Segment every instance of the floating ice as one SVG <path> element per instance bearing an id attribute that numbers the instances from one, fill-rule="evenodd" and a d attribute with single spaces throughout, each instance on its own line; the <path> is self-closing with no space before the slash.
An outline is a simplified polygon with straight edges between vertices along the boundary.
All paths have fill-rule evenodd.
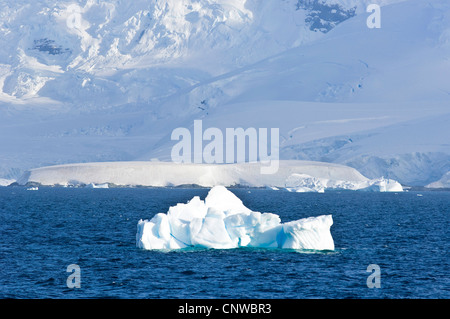
<path id="1" fill-rule="evenodd" d="M 154 216 L 150 221 L 141 219 L 137 225 L 136 243 L 137 247 L 145 249 L 177 249 L 189 247 L 200 247 L 222 249 L 242 247 L 256 247 L 325 250 L 334 250 L 334 242 L 329 229 L 333 223 L 332 216 L 328 215 L 306 218 L 281 224 L 279 216 L 271 213 L 263 213 L 252 211 L 243 205 L 242 201 L 223 186 L 216 186 L 210 190 L 204 202 L 197 195 L 187 203 L 170 207 L 167 214 L 160 213 Z"/>
<path id="2" fill-rule="evenodd" d="M 91 183 L 87 185 L 86 184 L 86 188 L 109 188 L 109 187 L 108 183 L 101 184 L 97 184 Z"/>

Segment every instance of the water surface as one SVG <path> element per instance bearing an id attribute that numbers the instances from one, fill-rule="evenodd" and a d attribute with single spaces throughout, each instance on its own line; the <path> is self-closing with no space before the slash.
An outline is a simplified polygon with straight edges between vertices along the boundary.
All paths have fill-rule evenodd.
<path id="1" fill-rule="evenodd" d="M 331 213 L 334 221 L 331 231 L 337 250 L 328 252 L 246 248 L 225 250 L 201 249 L 167 252 L 142 250 L 136 247 L 136 226 L 139 219 L 149 219 L 158 212 L 167 212 L 169 206 L 188 201 L 194 196 L 205 197 L 209 189 L 127 188 L 104 189 L 62 188 L 41 188 L 37 191 L 29 191 L 21 187 L 2 187 L 0 191 L 0 298 L 251 298 L 436 298 L 450 298 L 450 281 L 448 273 L 450 266 L 448 236 L 450 205 L 450 192 L 367 193 L 363 192 L 298 193 L 258 189 L 230 189 L 253 211 L 277 213 L 283 222 Z M 67 288 L 67 265 L 77 264 L 81 271 L 81 289 Z M 371 263 L 380 266 L 380 288 L 367 288 L 367 277 L 372 274 L 366 270 Z"/>

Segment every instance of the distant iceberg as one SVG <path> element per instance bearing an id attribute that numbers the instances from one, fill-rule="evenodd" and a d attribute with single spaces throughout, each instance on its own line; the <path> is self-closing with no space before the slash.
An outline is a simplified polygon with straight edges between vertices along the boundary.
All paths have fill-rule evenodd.
<path id="1" fill-rule="evenodd" d="M 376 179 L 365 179 L 351 180 L 333 179 L 329 177 L 314 177 L 307 174 L 292 173 L 286 180 L 287 187 L 284 188 L 288 191 L 301 193 L 306 192 L 313 192 L 324 193 L 325 191 L 338 190 L 356 190 L 361 191 L 384 192 L 402 192 L 403 188 L 401 184 L 394 180 L 382 178 Z"/>
<path id="2" fill-rule="evenodd" d="M 86 188 L 109 188 L 109 187 L 108 183 L 101 184 L 97 184 L 91 183 L 87 185 L 86 184 Z"/>
<path id="3" fill-rule="evenodd" d="M 223 186 L 215 186 L 209 192 L 204 201 L 196 196 L 187 203 L 170 207 L 167 214 L 158 213 L 150 220 L 140 220 L 137 225 L 136 242 L 137 247 L 149 250 L 180 249 L 190 247 L 199 247 L 221 249 L 244 247 L 256 247 L 294 249 L 334 250 L 334 243 L 330 230 L 333 223 L 332 215 L 324 215 L 316 217 L 311 217 L 285 223 L 281 223 L 279 216 L 275 214 L 255 212 L 244 206 L 241 200 Z"/>

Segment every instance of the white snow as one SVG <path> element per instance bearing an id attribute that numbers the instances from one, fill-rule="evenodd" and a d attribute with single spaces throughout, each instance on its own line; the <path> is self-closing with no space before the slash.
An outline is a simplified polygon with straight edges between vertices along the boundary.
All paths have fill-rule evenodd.
<path id="1" fill-rule="evenodd" d="M 243 205 L 242 201 L 223 186 L 217 186 L 211 189 L 204 201 L 197 196 L 185 204 L 178 204 L 169 208 L 168 214 L 158 213 L 150 220 L 140 220 L 137 225 L 136 242 L 137 247 L 149 250 L 154 249 L 177 249 L 189 247 L 199 247 L 221 249 L 244 247 L 258 247 L 296 249 L 335 250 L 334 243 L 330 230 L 333 223 L 332 215 L 324 215 L 316 217 L 311 217 L 285 223 L 281 223 L 279 216 L 271 213 L 263 213 L 252 211 Z"/>
<path id="2" fill-rule="evenodd" d="M 402 192 L 403 188 L 401 184 L 394 180 L 384 178 L 360 180 L 336 180 L 325 178 L 315 177 L 305 174 L 291 174 L 286 181 L 286 190 L 293 192 L 317 192 L 322 193 L 328 190 L 359 190 L 364 191 L 387 192 Z"/>
<path id="3" fill-rule="evenodd" d="M 99 185 L 92 183 L 89 184 L 85 186 L 88 188 L 109 188 L 109 185 L 107 183 L 101 184 L 97 184 Z"/>
<path id="4" fill-rule="evenodd" d="M 428 188 L 450 188 L 450 171 L 448 172 L 442 176 L 442 178 L 438 180 L 427 185 L 425 186 Z"/>
<path id="5" fill-rule="evenodd" d="M 15 182 L 15 180 L 7 179 L 0 178 L 0 187 L 8 186 L 13 183 Z"/>
<path id="6" fill-rule="evenodd" d="M 27 171 L 17 182 L 22 185 L 32 182 L 44 185 L 90 185 L 90 187 L 105 187 L 109 184 L 124 186 L 151 186 L 162 187 L 188 185 L 198 185 L 203 187 L 228 186 L 238 185 L 250 187 L 269 187 L 294 189 L 299 192 L 301 188 L 309 191 L 320 192 L 327 190 L 362 190 L 389 191 L 402 191 L 402 187 L 398 182 L 375 179 L 371 180 L 360 174 L 357 170 L 343 165 L 306 161 L 280 161 L 278 170 L 276 174 L 260 174 L 260 168 L 265 165 L 260 163 L 216 164 L 206 164 L 159 162 L 108 162 L 67 164 L 40 168 Z"/>
<path id="7" fill-rule="evenodd" d="M 382 0 L 381 29 L 369 29 L 366 25 L 368 0 L 316 0 L 309 3 L 338 4 L 345 9 L 356 7 L 356 15 L 338 24 L 327 33 L 311 31 L 308 16 L 318 10 L 301 8 L 298 0 L 243 1 L 239 0 L 87 1 L 74 3 L 55 0 L 19 1 L 5 0 L 0 2 L 0 178 L 16 179 L 27 170 L 42 166 L 81 162 L 146 161 L 154 157 L 165 162 L 170 154 L 170 133 L 177 127 L 190 127 L 195 119 L 203 119 L 205 127 L 233 127 L 280 128 L 280 157 L 285 160 L 306 160 L 342 164 L 355 168 L 371 180 L 383 176 L 411 186 L 430 184 L 450 170 L 449 121 L 450 82 L 447 75 L 450 71 L 450 1 Z"/>

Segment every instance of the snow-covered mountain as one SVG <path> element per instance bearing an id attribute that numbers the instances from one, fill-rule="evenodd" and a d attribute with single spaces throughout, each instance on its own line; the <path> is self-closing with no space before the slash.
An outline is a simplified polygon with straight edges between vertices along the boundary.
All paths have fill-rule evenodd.
<path id="1" fill-rule="evenodd" d="M 95 161 L 170 160 L 170 134 L 175 127 L 192 127 L 194 119 L 202 119 L 204 127 L 278 127 L 281 135 L 281 158 L 321 161 L 347 165 L 355 168 L 368 178 L 388 177 L 410 185 L 425 185 L 440 179 L 450 168 L 449 120 L 450 116 L 450 2 L 443 0 L 374 1 L 358 0 L 201 0 L 69 1 L 42 0 L 38 1 L 1 1 L 0 6 L 0 178 L 18 179 L 25 170 L 48 165 Z M 381 29 L 368 29 L 366 6 L 372 3 L 381 4 Z"/>

